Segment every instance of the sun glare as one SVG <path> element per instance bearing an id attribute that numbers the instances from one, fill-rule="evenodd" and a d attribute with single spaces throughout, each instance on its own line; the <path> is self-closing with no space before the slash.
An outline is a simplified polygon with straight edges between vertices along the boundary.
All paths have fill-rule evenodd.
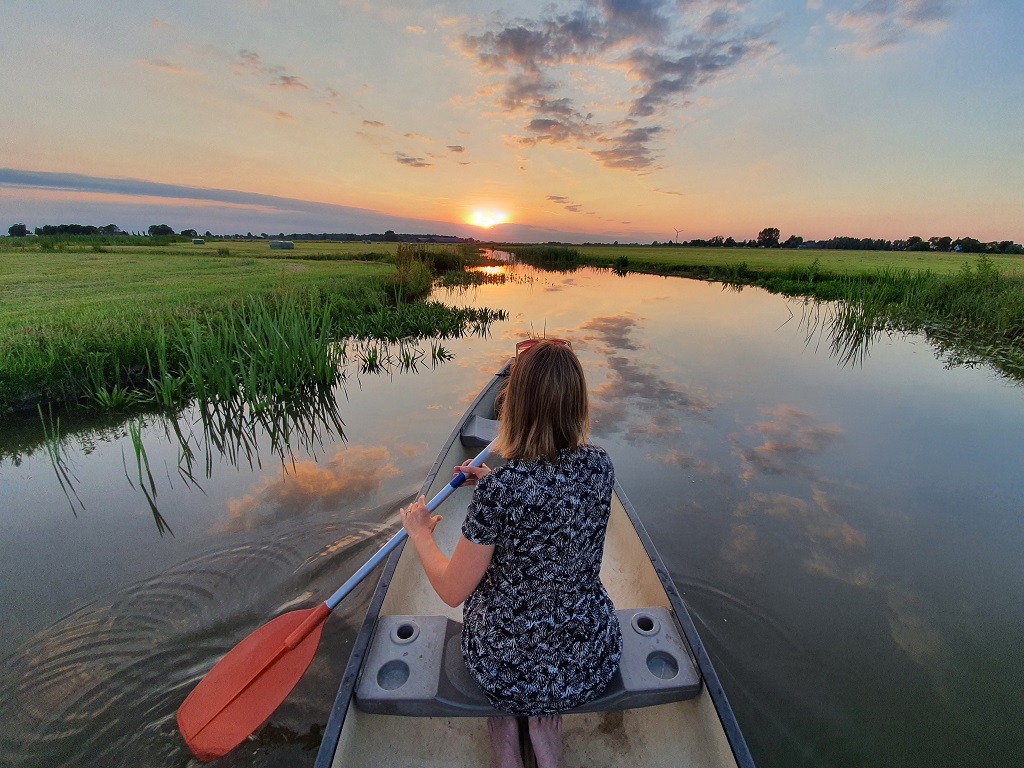
<path id="1" fill-rule="evenodd" d="M 507 213 L 496 209 L 476 209 L 471 213 L 469 221 L 473 225 L 485 228 L 489 228 L 499 224 L 507 222 L 509 217 Z"/>

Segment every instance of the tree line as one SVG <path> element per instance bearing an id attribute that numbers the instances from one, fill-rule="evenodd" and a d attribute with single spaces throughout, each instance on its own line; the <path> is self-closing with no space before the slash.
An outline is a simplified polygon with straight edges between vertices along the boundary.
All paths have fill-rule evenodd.
<path id="1" fill-rule="evenodd" d="M 757 238 L 745 241 L 719 235 L 708 239 L 693 239 L 682 242 L 673 241 L 653 242 L 652 246 L 780 248 L 809 248 L 843 250 L 957 252 L 1000 254 L 1024 254 L 1024 246 L 1009 240 L 984 242 L 971 237 L 954 238 L 947 236 L 924 238 L 917 236 L 894 240 L 837 236 L 826 240 L 808 241 L 797 235 L 790 235 L 785 241 L 781 241 L 779 228 L 767 227 L 759 232 Z M 412 241 L 428 239 L 439 242 L 476 242 L 471 238 L 435 235 L 397 234 L 391 229 L 381 233 L 360 234 L 350 233 L 299 233 L 272 235 L 266 233 L 254 234 L 214 235 L 208 231 L 202 236 L 240 239 L 245 238 L 340 241 Z M 37 226 L 33 233 L 38 236 L 83 235 L 127 236 L 131 235 L 201 237 L 195 229 L 186 229 L 177 234 L 168 224 L 151 224 L 144 233 L 123 231 L 116 224 L 98 226 L 75 224 Z M 8 227 L 10 237 L 24 237 L 29 235 L 29 229 L 23 222 Z"/>
<path id="2" fill-rule="evenodd" d="M 731 237 L 716 236 L 709 239 L 694 239 L 680 243 L 670 241 L 659 244 L 656 240 L 652 245 L 673 245 L 697 247 L 803 248 L 810 248 L 840 250 L 907 251 L 929 251 L 1004 254 L 1024 254 L 1024 246 L 1009 240 L 986 242 L 970 237 L 953 238 L 948 236 L 924 238 L 915 235 L 903 240 L 894 240 L 837 236 L 826 240 L 806 241 L 801 236 L 791 235 L 784 241 L 780 241 L 780 229 L 772 227 L 761 229 L 756 239 L 744 241 L 738 241 Z"/>
<path id="3" fill-rule="evenodd" d="M 164 237 L 171 236 L 234 239 L 275 239 L 355 242 L 362 241 L 407 242 L 423 241 L 459 243 L 476 242 L 471 238 L 464 238 L 448 235 L 409 233 L 397 233 L 392 230 L 367 234 L 345 233 L 294 233 L 287 235 L 282 232 L 276 235 L 263 232 L 254 236 L 253 232 L 217 235 L 207 231 L 202 236 L 194 229 L 184 229 L 179 233 L 167 224 L 151 224 L 145 232 L 127 232 L 113 224 L 101 226 L 74 224 L 37 226 L 31 233 L 40 236 L 87 236 L 92 235 L 115 236 L 143 236 Z M 27 237 L 31 232 L 23 222 L 8 227 L 8 234 L 12 237 Z"/>

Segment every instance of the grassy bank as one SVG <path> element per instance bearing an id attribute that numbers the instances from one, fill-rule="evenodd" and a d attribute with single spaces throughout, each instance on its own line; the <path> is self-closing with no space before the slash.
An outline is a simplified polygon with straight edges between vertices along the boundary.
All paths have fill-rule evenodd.
<path id="1" fill-rule="evenodd" d="M 918 271 L 926 270 L 941 275 L 956 274 L 965 262 L 977 259 L 975 254 L 944 252 L 883 251 L 841 251 L 835 250 L 671 247 L 587 245 L 565 247 L 531 246 L 506 248 L 529 257 L 538 257 L 559 262 L 610 268 L 620 264 L 633 272 L 707 277 L 740 272 L 751 277 L 772 275 L 793 270 L 804 270 L 815 264 L 819 272 L 837 275 L 860 275 L 873 273 L 884 269 Z M 991 254 L 987 257 L 1003 276 L 1024 278 L 1024 256 L 1016 255 Z"/>
<path id="2" fill-rule="evenodd" d="M 848 361 L 863 356 L 875 335 L 888 332 L 923 332 L 951 365 L 984 363 L 1017 380 L 1024 380 L 1024 256 L 918 252 L 587 246 L 571 248 L 532 246 L 511 249 L 520 259 L 543 267 L 562 270 L 588 266 L 610 268 L 622 274 L 637 272 L 709 279 L 737 285 L 755 285 L 776 293 L 836 303 L 826 314 L 816 314 L 812 326 L 827 330 L 835 353 Z"/>
<path id="3" fill-rule="evenodd" d="M 459 310 L 435 303 L 409 302 L 428 293 L 433 277 L 422 252 L 412 254 L 398 269 L 395 264 L 398 243 L 378 254 L 365 244 L 303 243 L 294 251 L 270 251 L 266 243 L 161 246 L 103 245 L 99 251 L 77 241 L 54 251 L 11 246 L 0 247 L 0 411 L 33 405 L 37 400 L 66 401 L 86 400 L 110 408 L 149 398 L 165 404 L 187 396 L 227 397 L 241 390 L 253 403 L 289 395 L 312 383 L 329 383 L 338 372 L 332 341 L 343 338 L 400 339 L 460 335 L 495 317 L 487 311 Z"/>

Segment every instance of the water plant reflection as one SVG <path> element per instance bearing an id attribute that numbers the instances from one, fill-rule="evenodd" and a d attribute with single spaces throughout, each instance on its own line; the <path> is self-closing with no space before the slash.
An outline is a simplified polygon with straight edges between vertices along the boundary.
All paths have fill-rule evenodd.
<path id="1" fill-rule="evenodd" d="M 338 381 L 334 386 L 306 385 L 300 391 L 255 397 L 244 386 L 234 394 L 206 390 L 206 396 L 176 410 L 166 409 L 134 415 L 115 424 L 86 425 L 73 432 L 62 430 L 60 417 L 40 409 L 41 435 L 35 447 L 21 446 L 26 452 L 43 447 L 74 515 L 87 509 L 76 489 L 81 485 L 73 455 L 88 456 L 97 441 L 122 441 L 122 464 L 125 478 L 132 490 L 143 496 L 160 535 L 174 532 L 158 503 L 159 487 L 146 446 L 146 435 L 156 431 L 155 443 L 176 447 L 176 477 L 188 487 L 203 492 L 203 479 L 211 479 L 217 463 L 225 461 L 234 468 L 255 471 L 271 461 L 280 463 L 285 473 L 296 473 L 298 457 L 317 462 L 325 456 L 328 448 L 346 440 L 344 422 L 339 405 L 345 397 L 345 385 L 351 368 L 357 375 L 386 375 L 413 373 L 445 364 L 454 354 L 436 339 L 427 347 L 411 342 L 388 343 L 374 340 L 337 344 Z M 175 471 L 167 470 L 169 484 Z"/>

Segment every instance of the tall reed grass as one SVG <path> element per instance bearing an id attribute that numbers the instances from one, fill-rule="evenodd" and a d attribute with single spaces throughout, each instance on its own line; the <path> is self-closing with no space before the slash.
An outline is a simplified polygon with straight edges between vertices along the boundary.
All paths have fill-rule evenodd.
<path id="1" fill-rule="evenodd" d="M 6 343 L 0 374 L 0 410 L 39 401 L 86 401 L 104 409 L 128 409 L 149 401 L 169 408 L 189 397 L 220 402 L 240 396 L 253 408 L 266 408 L 277 399 L 286 399 L 337 383 L 343 348 L 337 342 L 346 338 L 375 338 L 391 342 L 430 337 L 449 338 L 484 332 L 490 323 L 508 316 L 501 311 L 449 307 L 438 302 L 396 303 L 381 301 L 381 297 L 327 293 L 313 290 L 247 298 L 204 311 L 192 308 L 135 318 L 119 318 L 99 327 L 53 327 L 23 334 Z"/>

